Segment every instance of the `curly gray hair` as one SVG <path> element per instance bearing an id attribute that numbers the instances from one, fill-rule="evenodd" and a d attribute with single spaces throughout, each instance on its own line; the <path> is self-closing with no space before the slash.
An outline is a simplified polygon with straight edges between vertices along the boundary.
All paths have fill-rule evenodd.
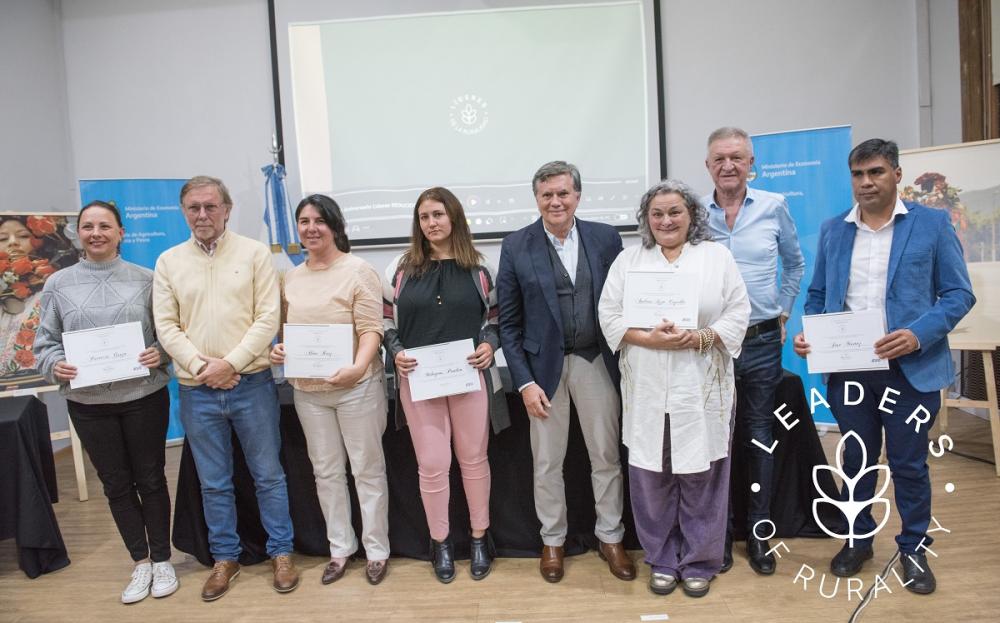
<path id="1" fill-rule="evenodd" d="M 678 194 L 689 211 L 690 223 L 686 240 L 694 246 L 704 240 L 712 240 L 708 222 L 708 213 L 690 187 L 679 180 L 668 179 L 659 182 L 653 186 L 643 195 L 637 212 L 638 230 L 644 247 L 648 249 L 653 247 L 656 243 L 649 224 L 648 215 L 651 202 L 656 196 L 668 194 Z"/>

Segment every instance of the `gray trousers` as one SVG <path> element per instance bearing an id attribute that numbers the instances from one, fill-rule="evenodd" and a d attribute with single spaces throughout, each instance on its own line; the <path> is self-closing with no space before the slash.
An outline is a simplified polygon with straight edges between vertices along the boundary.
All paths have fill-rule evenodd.
<path id="1" fill-rule="evenodd" d="M 332 558 L 349 557 L 359 548 L 351 521 L 351 508 L 346 475 L 346 463 L 349 459 L 358 496 L 362 521 L 363 543 L 368 560 L 385 560 L 389 555 L 387 502 L 388 494 L 382 438 L 386 425 L 387 404 L 383 376 L 378 373 L 353 388 L 319 392 L 294 391 L 294 403 L 306 438 L 309 457 L 313 467 L 319 501 L 326 523 Z"/>
<path id="2" fill-rule="evenodd" d="M 620 399 L 600 355 L 592 362 L 573 354 L 564 357 L 561 377 L 547 419 L 530 417 L 530 435 L 534 467 L 534 497 L 536 513 L 540 522 L 543 544 L 550 546 L 563 546 L 567 532 L 567 513 L 563 472 L 563 465 L 567 447 L 570 418 L 570 400 L 575 405 L 592 468 L 591 477 L 595 501 L 596 520 L 595 535 L 604 543 L 617 543 L 623 540 L 624 527 L 621 521 L 623 509 L 623 479 L 619 456 L 620 430 Z"/>

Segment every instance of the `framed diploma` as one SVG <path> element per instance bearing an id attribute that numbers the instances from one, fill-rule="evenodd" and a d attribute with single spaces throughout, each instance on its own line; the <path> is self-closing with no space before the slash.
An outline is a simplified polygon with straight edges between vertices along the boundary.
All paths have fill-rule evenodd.
<path id="1" fill-rule="evenodd" d="M 62 333 L 62 338 L 66 361 L 77 368 L 77 376 L 70 381 L 70 387 L 74 389 L 134 378 L 149 376 L 149 370 L 138 362 L 140 355 L 146 348 L 141 322 L 131 322 L 122 324 Z"/>
<path id="2" fill-rule="evenodd" d="M 637 328 L 652 328 L 666 319 L 673 322 L 678 329 L 698 329 L 699 285 L 696 274 L 659 271 L 628 271 L 624 291 L 624 318 L 628 327 Z"/>
<path id="3" fill-rule="evenodd" d="M 889 369 L 889 361 L 878 357 L 874 351 L 874 343 L 886 335 L 885 320 L 883 310 L 874 309 L 861 311 L 811 315 L 802 316 L 803 330 L 805 339 L 810 345 L 811 351 L 807 356 L 808 373 L 827 373 Z"/>
<path id="4" fill-rule="evenodd" d="M 477 391 L 481 388 L 479 371 L 467 362 L 467 357 L 476 350 L 472 338 L 423 347 L 406 349 L 406 355 L 417 360 L 417 365 L 408 377 L 412 399 L 416 401 Z"/>
<path id="5" fill-rule="evenodd" d="M 283 336 L 285 351 L 284 373 L 286 378 L 328 378 L 341 368 L 353 365 L 354 358 L 353 347 L 354 326 L 350 324 L 286 324 L 283 329 Z"/>

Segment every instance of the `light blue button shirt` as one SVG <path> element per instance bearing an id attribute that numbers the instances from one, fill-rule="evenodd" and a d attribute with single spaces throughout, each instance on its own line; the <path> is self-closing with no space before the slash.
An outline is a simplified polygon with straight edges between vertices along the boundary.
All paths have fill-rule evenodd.
<path id="1" fill-rule="evenodd" d="M 555 249 L 558 256 L 567 272 L 572 283 L 575 285 L 575 280 L 577 269 L 579 250 L 579 244 L 575 218 L 574 219 L 573 225 L 564 241 L 560 241 L 557 237 L 545 228 L 545 232 Z"/>
<path id="2" fill-rule="evenodd" d="M 749 188 L 731 232 L 726 223 L 725 210 L 715 203 L 714 193 L 702 197 L 701 202 L 709 214 L 709 225 L 715 241 L 729 248 L 736 261 L 747 288 L 751 305 L 750 325 L 775 318 L 782 314 L 790 315 L 804 273 L 805 263 L 797 237 L 796 228 L 783 195 Z M 780 289 L 778 275 L 778 260 L 780 256 L 781 262 Z"/>

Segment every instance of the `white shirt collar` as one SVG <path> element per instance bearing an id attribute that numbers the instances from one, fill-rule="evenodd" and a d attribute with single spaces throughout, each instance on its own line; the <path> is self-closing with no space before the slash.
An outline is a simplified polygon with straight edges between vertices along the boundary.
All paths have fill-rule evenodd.
<path id="1" fill-rule="evenodd" d="M 557 247 L 565 244 L 568 242 L 575 242 L 577 235 L 576 220 L 574 216 L 573 224 L 564 241 L 560 240 L 557 236 L 549 231 L 545 225 L 543 220 L 543 228 L 550 241 Z"/>
<path id="2" fill-rule="evenodd" d="M 888 221 L 882 226 L 883 228 L 894 222 L 896 216 L 908 214 L 908 210 L 897 194 L 893 212 Z M 844 219 L 845 222 L 853 223 L 860 228 L 863 223 L 860 218 L 860 208 L 858 203 L 855 203 L 851 210 Z"/>

